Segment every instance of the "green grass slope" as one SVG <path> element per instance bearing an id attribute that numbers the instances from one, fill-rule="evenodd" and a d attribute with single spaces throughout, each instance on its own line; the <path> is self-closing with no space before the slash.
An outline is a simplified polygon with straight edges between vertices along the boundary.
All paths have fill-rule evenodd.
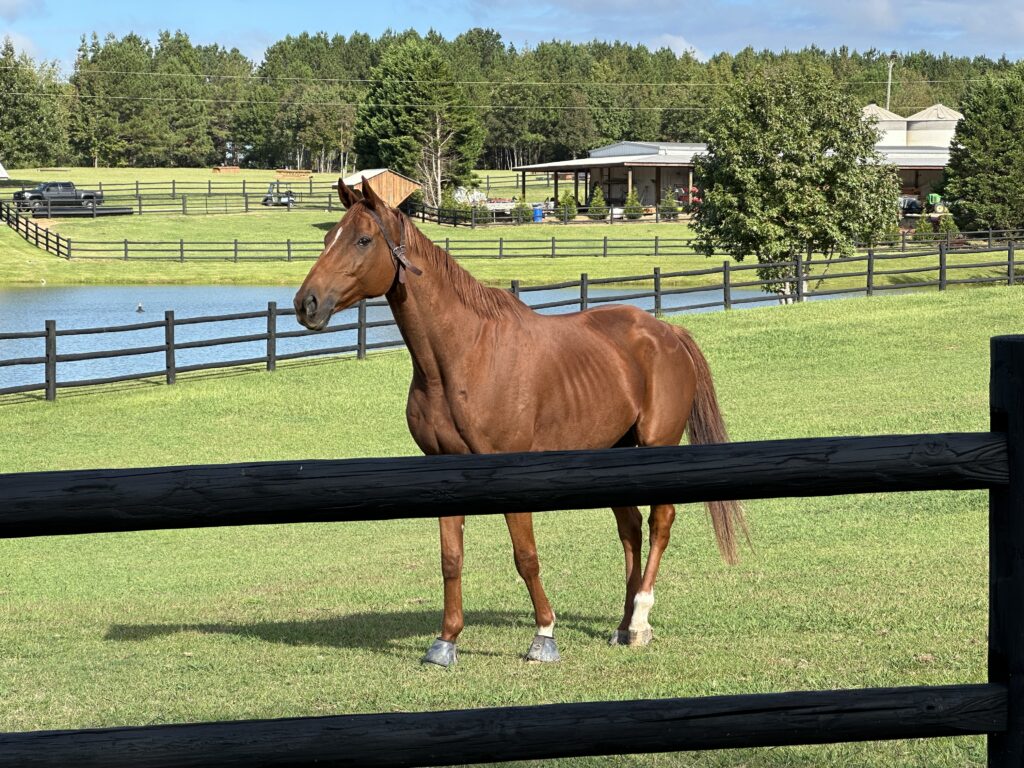
<path id="1" fill-rule="evenodd" d="M 734 569 L 720 563 L 704 511 L 692 505 L 681 510 L 661 572 L 652 618 L 657 639 L 648 649 L 609 648 L 605 639 L 618 620 L 623 588 L 621 550 L 609 510 L 538 514 L 536 524 L 545 584 L 555 606 L 563 662 L 557 666 L 530 667 L 520 660 L 532 635 L 531 613 L 501 518 L 475 517 L 467 521 L 465 583 L 467 627 L 460 643 L 462 663 L 450 672 L 419 668 L 418 659 L 438 629 L 441 600 L 436 524 L 430 521 L 253 527 L 0 541 L 0 730 L 14 730 L 680 696 L 843 687 L 958 683 L 984 680 L 987 572 L 986 497 L 981 493 L 931 493 L 756 501 L 747 505 L 755 546 Z M 1021 289 L 995 289 L 820 303 L 685 318 L 711 362 L 733 439 L 987 429 L 988 338 L 1022 330 Z M 11 439 L 0 442 L 0 471 L 413 454 L 402 416 L 410 368 L 407 355 L 395 352 L 360 361 L 343 360 L 213 376 L 188 376 L 172 387 L 153 383 L 69 393 L 53 404 L 22 397 L 0 400 L 0 417 Z M 811 766 L 956 766 L 984 764 L 982 739 L 939 740 L 570 761 L 566 765 Z"/>

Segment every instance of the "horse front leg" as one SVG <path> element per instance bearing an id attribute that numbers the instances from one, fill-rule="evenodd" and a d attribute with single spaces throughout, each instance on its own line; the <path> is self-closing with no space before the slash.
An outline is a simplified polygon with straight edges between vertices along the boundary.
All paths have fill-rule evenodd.
<path id="1" fill-rule="evenodd" d="M 444 610 L 441 633 L 428 650 L 421 662 L 447 667 L 457 663 L 456 641 L 464 626 L 462 595 L 462 575 L 464 544 L 464 516 L 440 517 L 441 568 L 444 587 Z"/>
<path id="2" fill-rule="evenodd" d="M 560 657 L 553 635 L 555 616 L 542 585 L 540 578 L 540 569 L 532 523 L 532 515 L 528 513 L 507 513 L 505 517 L 512 541 L 516 568 L 526 585 L 534 608 L 537 631 L 525 659 L 531 662 L 552 662 L 559 661 Z"/>

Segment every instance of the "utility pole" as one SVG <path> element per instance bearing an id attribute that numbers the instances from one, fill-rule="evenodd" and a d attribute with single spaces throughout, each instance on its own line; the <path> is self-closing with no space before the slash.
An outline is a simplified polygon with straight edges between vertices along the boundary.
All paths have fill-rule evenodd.
<path id="1" fill-rule="evenodd" d="M 886 102 L 885 106 L 886 110 L 890 109 L 891 94 L 892 78 L 892 74 L 895 63 L 896 62 L 895 57 L 890 57 L 888 64 L 887 89 L 886 92 Z"/>

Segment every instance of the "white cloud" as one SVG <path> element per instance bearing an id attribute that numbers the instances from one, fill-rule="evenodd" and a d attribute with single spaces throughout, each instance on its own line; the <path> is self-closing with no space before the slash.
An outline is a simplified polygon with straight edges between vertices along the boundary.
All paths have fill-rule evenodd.
<path id="1" fill-rule="evenodd" d="M 681 35 L 668 34 L 666 33 L 657 36 L 650 40 L 650 47 L 654 49 L 658 49 L 663 47 L 668 48 L 674 52 L 677 56 L 689 52 L 697 59 L 701 61 L 706 61 L 707 57 L 703 52 Z"/>
<path id="2" fill-rule="evenodd" d="M 9 22 L 12 22 L 28 11 L 38 12 L 43 9 L 44 4 L 43 0 L 0 0 L 0 17 Z"/>

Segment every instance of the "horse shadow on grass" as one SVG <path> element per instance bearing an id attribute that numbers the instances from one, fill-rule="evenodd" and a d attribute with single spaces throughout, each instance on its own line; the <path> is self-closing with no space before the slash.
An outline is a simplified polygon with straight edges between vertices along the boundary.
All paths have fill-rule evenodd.
<path id="1" fill-rule="evenodd" d="M 308 621 L 266 621 L 246 623 L 223 622 L 182 624 L 113 624 L 103 639 L 120 642 L 142 642 L 179 633 L 224 634 L 284 645 L 370 650 L 385 655 L 406 655 L 424 650 L 420 646 L 436 635 L 439 627 L 440 613 L 436 610 L 419 609 L 390 612 L 364 612 Z M 521 630 L 523 643 L 527 643 L 534 628 L 528 611 L 466 611 L 466 627 L 483 626 Z M 616 621 L 611 615 L 600 618 L 568 613 L 558 613 L 558 627 L 596 639 L 606 639 Z M 477 650 L 476 655 L 499 655 Z M 472 655 L 474 651 L 467 646 L 466 650 Z"/>

